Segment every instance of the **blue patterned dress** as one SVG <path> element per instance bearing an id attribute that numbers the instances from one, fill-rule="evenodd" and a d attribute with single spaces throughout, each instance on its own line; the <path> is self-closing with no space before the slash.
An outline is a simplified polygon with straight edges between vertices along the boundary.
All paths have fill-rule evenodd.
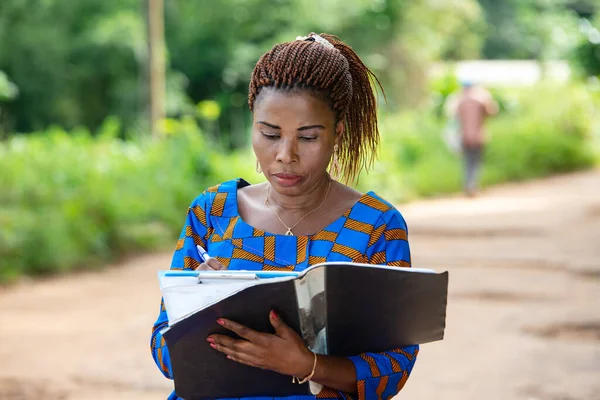
<path id="1" fill-rule="evenodd" d="M 410 267 L 410 252 L 407 240 L 407 227 L 401 214 L 390 204 L 372 192 L 364 194 L 352 208 L 321 231 L 309 236 L 292 236 L 276 235 L 254 228 L 242 220 L 238 212 L 237 189 L 249 185 L 246 181 L 240 179 L 228 181 L 208 189 L 193 201 L 189 208 L 186 221 L 173 257 L 171 268 L 193 270 L 201 264 L 195 244 L 203 246 L 209 254 L 231 270 L 250 270 L 301 271 L 312 265 L 327 261 L 346 261 L 404 267 Z M 357 375 L 357 396 L 326 388 L 316 396 L 296 396 L 284 397 L 289 400 L 335 399 L 388 399 L 397 394 L 406 382 L 414 365 L 419 347 L 415 345 L 379 353 L 365 353 L 348 358 L 354 363 Z M 168 350 L 161 332 L 168 324 L 164 303 L 161 302 L 160 312 L 152 331 L 151 344 L 152 355 L 161 372 L 168 378 L 173 379 Z M 272 397 L 254 397 L 253 400 L 276 399 Z M 174 392 L 167 399 L 172 400 L 179 399 Z"/>

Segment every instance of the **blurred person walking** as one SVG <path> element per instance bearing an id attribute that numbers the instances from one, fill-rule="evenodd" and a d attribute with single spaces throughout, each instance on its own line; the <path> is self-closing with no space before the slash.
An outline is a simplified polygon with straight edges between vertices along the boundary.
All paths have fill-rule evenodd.
<path id="1" fill-rule="evenodd" d="M 493 98 L 490 92 L 481 86 L 475 85 L 467 79 L 461 82 L 462 89 L 448 99 L 447 110 L 455 122 L 464 162 L 464 190 L 466 195 L 471 197 L 476 194 L 478 187 L 479 172 L 487 139 L 484 124 L 487 117 L 497 114 L 499 106 Z"/>

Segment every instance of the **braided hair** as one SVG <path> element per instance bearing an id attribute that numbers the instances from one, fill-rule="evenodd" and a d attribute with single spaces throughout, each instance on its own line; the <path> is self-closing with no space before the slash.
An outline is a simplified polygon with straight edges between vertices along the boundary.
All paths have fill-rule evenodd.
<path id="1" fill-rule="evenodd" d="M 342 179 L 346 182 L 356 181 L 361 171 L 370 169 L 375 159 L 380 138 L 377 123 L 377 114 L 375 93 L 371 83 L 372 79 L 383 90 L 375 75 L 368 69 L 351 47 L 332 34 L 310 35 L 300 40 L 278 44 L 260 58 L 253 71 L 250 82 L 248 103 L 252 112 L 257 102 L 262 88 L 270 87 L 286 90 L 310 90 L 323 95 L 336 115 L 337 121 L 345 120 L 345 133 L 338 139 L 337 156 Z"/>

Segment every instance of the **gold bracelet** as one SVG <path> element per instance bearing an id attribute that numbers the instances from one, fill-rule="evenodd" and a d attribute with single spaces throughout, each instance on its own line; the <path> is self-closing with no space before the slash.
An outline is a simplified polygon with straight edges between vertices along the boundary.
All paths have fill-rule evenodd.
<path id="1" fill-rule="evenodd" d="M 292 383 L 303 384 L 311 380 L 314 375 L 316 370 L 317 360 L 317 354 L 313 352 L 314 357 L 314 361 L 312 370 L 310 374 L 303 379 L 301 380 L 293 375 L 292 379 Z"/>

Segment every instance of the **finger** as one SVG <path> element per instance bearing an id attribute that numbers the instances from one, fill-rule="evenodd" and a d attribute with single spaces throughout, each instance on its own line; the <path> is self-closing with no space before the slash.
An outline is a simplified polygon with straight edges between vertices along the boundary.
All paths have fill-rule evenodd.
<path id="1" fill-rule="evenodd" d="M 213 271 L 217 269 L 212 268 L 210 265 L 205 262 L 203 263 L 201 263 L 196 269 L 196 270 L 203 271 Z"/>
<path id="2" fill-rule="evenodd" d="M 214 334 L 208 337 L 207 340 L 209 343 L 213 343 L 229 348 L 239 351 L 243 347 L 243 343 L 251 343 L 246 340 L 238 340 L 225 335 Z M 240 342 L 242 343 L 235 343 Z"/>
<path id="3" fill-rule="evenodd" d="M 277 336 L 284 338 L 288 336 L 291 328 L 286 324 L 276 311 L 272 310 L 269 314 L 269 318 L 272 325 L 275 330 Z"/>
<path id="4" fill-rule="evenodd" d="M 230 330 L 235 333 L 239 336 L 251 342 L 262 343 L 262 334 L 245 326 L 230 320 L 219 318 L 216 322 L 225 328 Z"/>
<path id="5" fill-rule="evenodd" d="M 208 265 L 214 270 L 226 270 L 227 268 L 215 258 L 214 257 L 210 257 L 204 262 Z"/>
<path id="6" fill-rule="evenodd" d="M 257 367 L 262 367 L 260 362 L 260 358 L 256 356 L 253 352 L 247 352 L 243 347 L 253 346 L 249 342 L 243 341 L 236 341 L 241 342 L 239 346 L 234 345 L 234 347 L 228 347 L 224 345 L 220 344 L 216 342 L 211 342 L 210 345 L 212 348 L 226 355 L 229 359 L 252 366 Z"/>
<path id="7" fill-rule="evenodd" d="M 233 356 L 228 355 L 227 358 L 238 363 L 246 365 L 251 367 L 263 369 L 265 368 L 260 365 L 251 361 L 240 358 Z"/>

